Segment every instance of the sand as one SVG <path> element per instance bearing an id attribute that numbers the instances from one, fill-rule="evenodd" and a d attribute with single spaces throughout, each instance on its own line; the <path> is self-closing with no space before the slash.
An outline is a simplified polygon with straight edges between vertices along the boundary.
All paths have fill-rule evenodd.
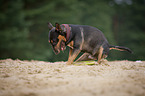
<path id="1" fill-rule="evenodd" d="M 66 65 L 66 62 L 57 62 L 53 63 L 40 61 L 25 61 L 17 60 L 8 59 L 4 60 L 0 60 L 0 96 L 145 96 L 145 61 L 110 61 L 102 62 L 102 64 L 89 66 L 91 65 L 82 65 L 78 66 L 74 65 Z"/>

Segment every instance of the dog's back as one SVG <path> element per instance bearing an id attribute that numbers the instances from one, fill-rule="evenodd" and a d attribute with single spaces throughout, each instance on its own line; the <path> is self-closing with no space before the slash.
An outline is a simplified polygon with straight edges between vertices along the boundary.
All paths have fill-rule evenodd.
<path id="1" fill-rule="evenodd" d="M 83 52 L 87 52 L 93 55 L 96 55 L 97 54 L 100 47 L 102 46 L 104 49 L 104 53 L 109 52 L 109 45 L 107 40 L 102 32 L 98 29 L 94 27 L 85 25 L 74 25 L 70 24 L 69 26 L 73 29 L 71 29 L 73 33 L 75 39 L 74 39 L 76 43 L 76 44 L 81 45 L 82 45 L 82 47 L 81 51 Z"/>

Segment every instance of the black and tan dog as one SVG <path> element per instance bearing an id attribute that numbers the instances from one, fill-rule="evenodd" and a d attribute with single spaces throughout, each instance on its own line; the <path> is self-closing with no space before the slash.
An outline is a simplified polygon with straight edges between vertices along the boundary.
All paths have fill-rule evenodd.
<path id="1" fill-rule="evenodd" d="M 130 48 L 119 46 L 109 45 L 108 41 L 107 40 L 101 31 L 94 27 L 89 26 L 85 25 L 79 25 L 67 24 L 63 24 L 59 25 L 58 23 L 55 24 L 55 28 L 49 21 L 48 26 L 49 30 L 49 41 L 51 44 L 55 53 L 57 54 L 61 51 L 59 50 L 65 50 L 65 47 L 68 46 L 70 47 L 69 56 L 67 64 L 72 64 L 73 62 L 80 52 L 84 52 L 84 53 L 77 61 L 87 60 L 94 59 L 98 60 L 98 63 L 100 63 L 100 61 L 102 58 L 106 58 L 109 52 L 109 50 L 114 49 L 122 51 L 127 51 L 131 53 L 133 52 L 129 49 Z"/>

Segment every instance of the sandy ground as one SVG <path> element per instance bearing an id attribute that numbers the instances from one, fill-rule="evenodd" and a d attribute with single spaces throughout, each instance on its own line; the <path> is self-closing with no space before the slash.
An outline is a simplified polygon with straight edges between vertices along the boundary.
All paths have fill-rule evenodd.
<path id="1" fill-rule="evenodd" d="M 91 66 L 85 65 L 78 66 L 74 65 L 66 65 L 66 62 L 58 62 L 54 63 L 39 61 L 24 61 L 7 59 L 5 60 L 0 60 L 0 96 L 145 96 L 145 61 L 138 62 L 128 61 L 120 61 L 106 62 L 99 65 L 95 65 Z"/>

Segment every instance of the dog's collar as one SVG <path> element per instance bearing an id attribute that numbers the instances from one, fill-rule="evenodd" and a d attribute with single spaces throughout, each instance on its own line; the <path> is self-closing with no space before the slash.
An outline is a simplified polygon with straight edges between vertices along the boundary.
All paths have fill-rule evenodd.
<path id="1" fill-rule="evenodd" d="M 64 26 L 66 33 L 66 40 L 68 41 L 70 37 L 71 31 L 71 29 L 68 24 L 61 24 Z"/>

